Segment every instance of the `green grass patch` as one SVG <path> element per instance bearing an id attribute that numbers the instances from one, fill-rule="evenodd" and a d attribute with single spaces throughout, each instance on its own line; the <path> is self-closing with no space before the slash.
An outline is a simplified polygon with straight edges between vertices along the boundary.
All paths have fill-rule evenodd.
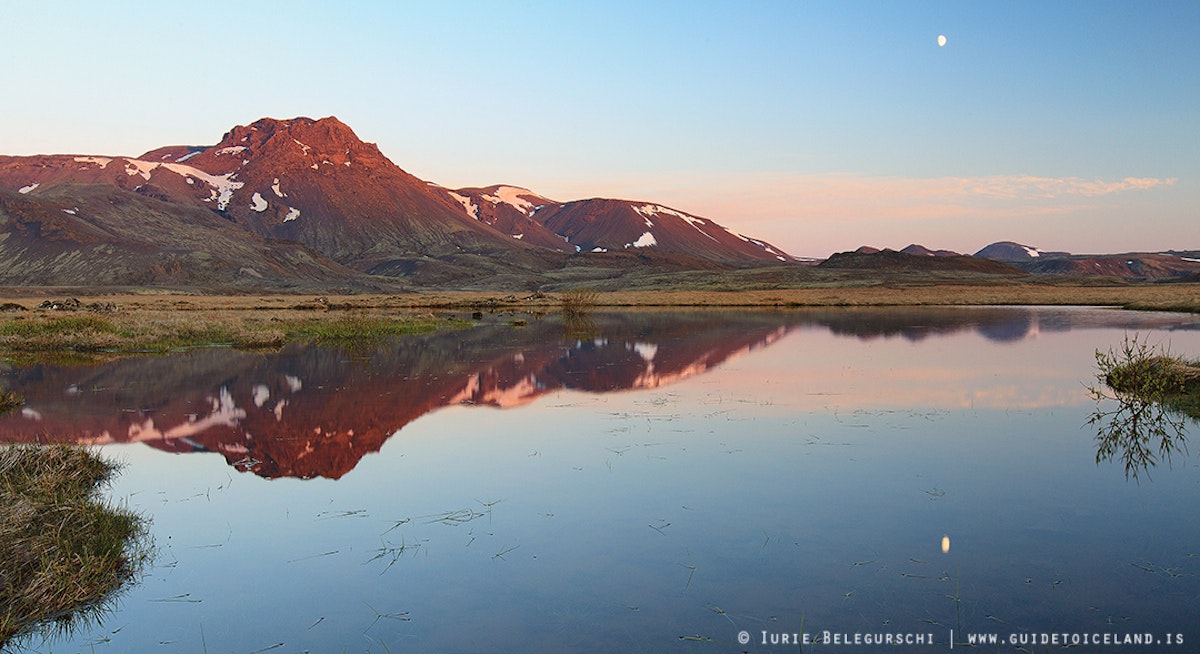
<path id="1" fill-rule="evenodd" d="M 232 347 L 242 349 L 278 348 L 293 340 L 325 342 L 370 341 L 382 338 L 426 333 L 447 327 L 456 328 L 470 325 L 465 321 L 438 319 L 429 314 L 392 316 L 369 313 L 325 313 L 316 318 L 309 312 L 283 311 L 276 313 L 252 313 L 241 311 L 207 313 L 180 312 L 162 315 L 115 314 L 110 317 L 80 316 L 53 317 L 33 316 L 0 321 L 0 349 L 12 363 L 41 363 L 63 360 L 76 360 L 83 364 L 113 355 L 136 354 L 159 354 L 199 347 Z"/>
<path id="2" fill-rule="evenodd" d="M 110 604 L 118 590 L 135 579 L 151 555 L 146 520 L 130 511 L 111 507 L 98 496 L 101 488 L 116 474 L 118 466 L 81 447 L 64 445 L 44 446 L 14 445 L 0 450 L 0 647 L 38 636 L 49 636 L 98 619 Z"/>
<path id="3" fill-rule="evenodd" d="M 111 321 L 93 316 L 68 316 L 44 321 L 14 321 L 0 325 L 0 336 L 15 336 L 25 338 L 67 336 L 83 333 L 104 334 L 116 334 L 120 331 Z"/>
<path id="4" fill-rule="evenodd" d="M 369 340 L 397 336 L 420 334 L 432 332 L 443 326 L 467 326 L 471 323 L 463 321 L 441 321 L 433 319 L 402 319 L 374 316 L 345 316 L 332 320 L 307 320 L 287 327 L 287 337 L 312 340 L 319 342 L 362 340 Z"/>
<path id="5" fill-rule="evenodd" d="M 1157 402 L 1180 411 L 1194 418 L 1200 418 L 1200 362 L 1190 361 L 1149 344 L 1135 336 L 1125 339 L 1120 349 L 1107 352 L 1096 352 L 1099 379 L 1116 393 L 1150 402 Z"/>

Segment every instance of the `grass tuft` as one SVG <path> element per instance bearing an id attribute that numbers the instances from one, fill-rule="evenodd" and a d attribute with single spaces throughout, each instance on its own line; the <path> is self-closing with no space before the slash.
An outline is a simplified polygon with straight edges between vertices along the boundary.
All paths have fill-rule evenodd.
<path id="1" fill-rule="evenodd" d="M 103 614 L 118 590 L 134 579 L 151 556 L 146 519 L 128 511 L 109 506 L 98 497 L 99 489 L 116 474 L 118 467 L 85 449 L 66 445 L 39 446 L 17 445 L 0 448 L 0 647 L 37 635 L 49 636 L 93 621 Z"/>
<path id="2" fill-rule="evenodd" d="M 0 415 L 7 413 L 24 404 L 24 399 L 18 393 L 11 391 L 0 391 Z"/>
<path id="3" fill-rule="evenodd" d="M 1097 351 L 1098 379 L 1118 394 L 1148 402 L 1157 402 L 1184 412 L 1193 417 L 1200 417 L 1200 362 L 1188 361 L 1152 345 L 1135 335 L 1125 338 L 1119 350 Z"/>
<path id="4" fill-rule="evenodd" d="M 561 307 L 564 318 L 569 320 L 581 318 L 594 310 L 598 300 L 598 292 L 588 288 L 577 288 L 564 291 L 561 295 Z"/>

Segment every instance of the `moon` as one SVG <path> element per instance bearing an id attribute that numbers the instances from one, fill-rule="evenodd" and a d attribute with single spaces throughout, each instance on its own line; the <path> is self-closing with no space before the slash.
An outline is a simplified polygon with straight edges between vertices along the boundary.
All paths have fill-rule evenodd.
<path id="1" fill-rule="evenodd" d="M 947 44 L 947 39 L 945 35 L 938 35 L 937 42 L 939 47 L 943 47 Z"/>

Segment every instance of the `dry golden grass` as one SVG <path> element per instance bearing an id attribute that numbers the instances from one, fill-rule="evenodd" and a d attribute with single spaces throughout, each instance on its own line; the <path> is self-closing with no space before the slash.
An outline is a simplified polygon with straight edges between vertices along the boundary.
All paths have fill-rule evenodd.
<path id="1" fill-rule="evenodd" d="M 867 281 L 862 283 L 816 287 L 733 290 L 636 290 L 595 292 L 594 303 L 598 306 L 849 306 L 986 305 L 1088 305 L 1156 309 L 1200 311 L 1200 283 L 1153 284 L 1099 284 L 1092 281 L 1043 283 L 939 284 L 902 281 L 879 283 Z M 369 294 L 317 298 L 289 295 L 205 295 L 150 293 L 78 297 L 83 303 L 114 302 L 119 308 L 118 314 L 133 312 L 151 317 L 196 320 L 201 316 L 231 321 L 243 311 L 287 321 L 304 316 L 317 319 L 361 312 L 378 316 L 425 314 L 436 309 L 561 307 L 562 294 L 521 292 L 510 294 L 481 291 L 440 291 L 391 295 Z M 0 298 L 0 303 L 15 302 L 33 309 L 45 296 Z M 0 314 L 0 323 L 28 313 Z"/>
<path id="2" fill-rule="evenodd" d="M 114 303 L 118 310 L 104 313 L 34 309 L 44 297 L 0 298 L 32 309 L 0 313 L 0 351 L 33 353 L 66 352 L 104 353 L 163 352 L 186 347 L 220 345 L 247 348 L 278 347 L 292 339 L 348 339 L 429 331 L 454 323 L 437 313 L 471 311 L 558 311 L 570 304 L 570 293 L 506 294 L 450 291 L 388 295 L 352 295 L 315 298 L 280 295 L 201 296 L 173 293 L 148 293 L 79 297 L 83 303 Z M 1200 312 L 1200 284 L 1100 284 L 1095 281 L 1039 283 L 938 284 L 909 279 L 884 283 L 864 281 L 838 286 L 720 291 L 677 290 L 588 292 L 588 307 L 747 307 L 985 305 L 1085 305 Z"/>
<path id="3" fill-rule="evenodd" d="M 74 623 L 85 622 L 103 610 L 111 595 L 136 576 L 150 554 L 145 520 L 125 510 L 112 508 L 97 497 L 99 489 L 116 473 L 116 466 L 81 448 L 64 445 L 47 446 L 10 446 L 0 449 L 0 647 L 39 632 L 69 629 Z"/>

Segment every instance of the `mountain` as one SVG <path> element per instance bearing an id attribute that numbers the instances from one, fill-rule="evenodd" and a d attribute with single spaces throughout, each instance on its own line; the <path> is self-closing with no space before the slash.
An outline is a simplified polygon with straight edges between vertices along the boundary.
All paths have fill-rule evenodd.
<path id="1" fill-rule="evenodd" d="M 1077 275 L 1114 277 L 1134 281 L 1180 280 L 1200 273 L 1200 258 L 1193 253 L 1184 252 L 1104 254 L 1100 255 L 1075 255 L 1065 252 L 1046 252 L 1030 246 L 1007 241 L 994 243 L 980 250 L 975 256 L 1009 263 L 1031 273 L 1046 275 Z"/>
<path id="2" fill-rule="evenodd" d="M 1176 280 L 1200 274 L 1200 258 L 1171 253 L 1129 253 L 1110 255 L 1079 255 L 1014 262 L 1020 268 L 1038 274 L 1067 275 L 1099 275 L 1138 281 Z"/>
<path id="3" fill-rule="evenodd" d="M 795 261 L 792 257 L 765 242 L 734 233 L 710 220 L 656 204 L 646 202 L 598 198 L 567 202 L 556 202 L 520 187 L 497 185 L 492 187 L 445 190 L 446 194 L 460 204 L 468 216 L 485 223 L 515 239 L 564 252 L 602 252 L 625 251 L 680 255 L 733 264 L 759 261 L 772 263 Z"/>
<path id="4" fill-rule="evenodd" d="M 913 243 L 899 251 L 903 253 L 918 256 L 962 256 L 960 253 L 948 250 L 932 250 L 922 245 Z M 875 254 L 884 251 L 893 251 L 889 249 L 881 250 L 872 246 L 863 245 L 853 252 L 860 254 Z"/>
<path id="5" fill-rule="evenodd" d="M 117 252 L 137 252 L 156 260 L 170 253 L 188 260 L 227 258 L 226 241 L 256 244 L 262 258 L 255 271 L 303 254 L 333 268 L 332 276 L 379 275 L 435 285 L 450 285 L 515 273 L 534 276 L 569 264 L 574 253 L 626 250 L 651 263 L 659 255 L 678 266 L 678 255 L 738 267 L 793 260 L 771 244 L 733 233 L 711 221 L 651 203 L 596 199 L 561 203 L 516 186 L 499 185 L 450 190 L 407 173 L 333 116 L 317 120 L 302 117 L 288 120 L 266 118 L 231 129 L 213 146 L 164 146 L 135 157 L 64 155 L 0 158 L 0 193 L 7 193 L 5 203 L 42 216 L 79 207 L 73 218 L 42 222 L 50 233 L 67 229 L 56 244 L 41 243 L 26 219 L 20 251 L 0 241 L 0 258 L 21 257 L 20 278 L 0 275 L 0 284 L 58 284 L 63 257 L 77 251 L 78 275 L 103 281 L 143 279 L 140 283 L 190 283 L 189 275 L 154 275 L 130 263 L 113 272 L 89 243 L 101 243 Z M 86 205 L 101 194 L 103 187 L 124 205 L 150 208 L 119 214 Z M 0 226 L 0 239 L 20 228 L 5 215 Z M 194 235 L 181 245 L 172 233 L 177 230 Z"/>
<path id="6" fill-rule="evenodd" d="M 298 290 L 312 286 L 381 289 L 382 285 L 371 285 L 363 276 L 297 243 L 270 241 L 231 226 L 228 221 L 206 209 L 170 204 L 102 183 L 51 187 L 37 195 L 0 191 L 0 278 L 5 284 L 27 286 L 117 286 L 176 285 L 253 290 Z"/>
<path id="7" fill-rule="evenodd" d="M 536 245 L 563 252 L 572 252 L 575 248 L 570 248 L 563 237 L 546 228 L 534 215 L 548 206 L 556 206 L 560 204 L 523 188 L 504 185 L 494 185 L 481 188 L 441 189 L 441 191 L 460 205 L 467 216 L 484 223 L 503 234 L 531 245 Z"/>
<path id="8" fill-rule="evenodd" d="M 974 254 L 975 257 L 1009 262 L 1054 257 L 1071 256 L 1067 252 L 1045 252 L 1033 247 L 1009 241 L 1001 241 L 986 246 Z"/>
<path id="9" fill-rule="evenodd" d="M 864 252 L 860 247 L 860 251 L 836 253 L 820 264 L 817 268 L 882 271 L 931 272 L 959 272 L 1004 275 L 1027 275 L 1025 271 L 1005 263 L 963 255 L 947 256 L 933 256 L 912 254 L 885 249 L 877 252 Z"/>
<path id="10" fill-rule="evenodd" d="M 653 203 L 606 199 L 587 199 L 544 208 L 535 215 L 547 228 L 563 237 L 578 252 L 604 252 L 624 250 L 639 250 L 681 255 L 728 263 L 763 262 L 791 262 L 792 258 L 768 243 L 732 232 L 712 221 Z"/>
<path id="11" fill-rule="evenodd" d="M 920 256 L 935 256 L 944 257 L 963 256 L 960 253 L 948 250 L 932 250 L 922 245 L 916 244 L 911 244 L 899 251 L 903 253 Z"/>

